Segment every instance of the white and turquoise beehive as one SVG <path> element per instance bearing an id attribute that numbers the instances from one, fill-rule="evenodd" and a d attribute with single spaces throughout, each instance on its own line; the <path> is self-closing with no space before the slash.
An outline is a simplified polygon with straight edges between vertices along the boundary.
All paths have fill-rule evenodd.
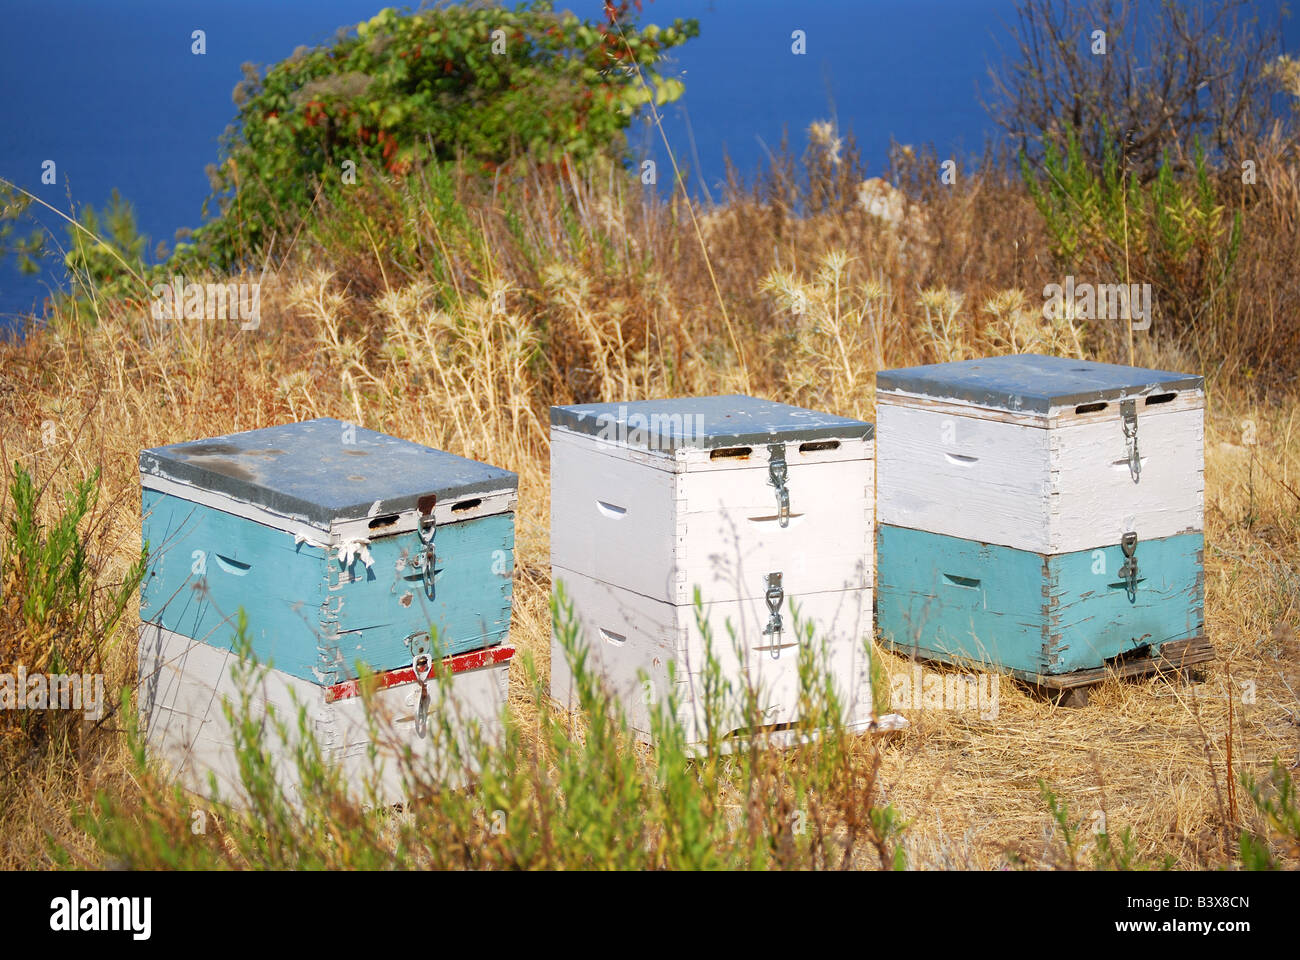
<path id="1" fill-rule="evenodd" d="M 270 667 L 270 682 L 259 697 L 296 714 L 290 691 L 310 706 L 327 748 L 355 761 L 369 746 L 354 680 L 364 673 L 376 674 L 385 699 L 416 729 L 424 726 L 416 670 L 423 676 L 441 668 L 456 675 L 455 689 L 469 698 L 461 706 L 490 721 L 504 705 L 512 590 L 516 474 L 332 419 L 319 419 L 142 451 L 142 535 L 150 557 L 141 592 L 141 684 L 151 743 L 164 751 L 199 757 L 202 768 L 228 772 L 230 738 L 222 720 L 218 693 L 227 694 L 239 610 L 246 616 L 246 638 L 257 661 Z"/>
<path id="2" fill-rule="evenodd" d="M 551 417 L 551 552 L 553 581 L 571 598 L 587 663 L 613 689 L 638 737 L 652 739 L 651 715 L 655 705 L 675 693 L 688 743 L 703 742 L 706 641 L 692 602 L 698 588 L 723 679 L 732 686 L 732 700 L 721 707 L 718 734 L 742 733 L 753 726 L 797 725 L 800 720 L 798 653 L 806 639 L 795 631 L 795 609 L 812 628 L 815 651 L 833 675 L 849 727 L 860 728 L 872 722 L 868 645 L 872 627 L 873 427 L 867 423 L 741 395 L 553 407 Z M 551 650 L 551 695 L 565 706 L 575 703 L 574 679 L 558 640 Z M 758 690 L 758 719 L 745 713 L 740 700 L 749 683 Z"/>
<path id="3" fill-rule="evenodd" d="M 1164 645 L 1203 637 L 1203 379 L 1198 376 L 1036 355 L 1016 355 L 885 371 L 877 376 L 878 476 L 878 624 L 884 638 L 896 647 L 945 661 L 989 664 L 1030 677 L 1046 677 L 1102 667 L 1117 658 L 1158 653 Z"/>

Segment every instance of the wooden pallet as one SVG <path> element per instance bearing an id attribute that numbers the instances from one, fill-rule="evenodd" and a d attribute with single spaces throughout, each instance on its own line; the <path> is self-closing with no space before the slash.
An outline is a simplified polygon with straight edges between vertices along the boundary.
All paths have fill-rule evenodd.
<path id="1" fill-rule="evenodd" d="M 1022 671 L 1012 671 L 1014 676 L 1034 687 L 1044 695 L 1064 706 L 1078 707 L 1087 706 L 1091 687 L 1111 677 L 1129 678 L 1160 674 L 1172 674 L 1180 676 L 1192 666 L 1211 661 L 1215 658 L 1214 648 L 1206 637 L 1198 637 L 1190 639 L 1165 643 L 1157 654 L 1116 659 L 1102 667 L 1056 675 L 1029 674 Z"/>
<path id="2" fill-rule="evenodd" d="M 1129 678 L 1160 674 L 1169 674 L 1181 677 L 1193 666 L 1211 661 L 1215 658 L 1215 652 L 1210 640 L 1203 636 L 1165 643 L 1157 655 L 1128 656 L 1109 662 L 1102 667 L 1054 675 L 1047 675 L 1018 670 L 1005 670 L 1007 674 L 1023 682 L 1045 697 L 1063 706 L 1080 707 L 1088 705 L 1090 688 L 1111 677 Z M 921 655 L 914 655 L 912 659 L 931 660 Z M 949 666 L 955 665 L 945 661 L 933 660 Z M 901 654 L 907 651 L 895 647 Z"/>

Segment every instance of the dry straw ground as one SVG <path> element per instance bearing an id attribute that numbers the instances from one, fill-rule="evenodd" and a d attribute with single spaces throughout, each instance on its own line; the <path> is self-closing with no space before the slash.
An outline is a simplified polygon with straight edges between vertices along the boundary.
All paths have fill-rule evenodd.
<path id="1" fill-rule="evenodd" d="M 94 577 L 104 585 L 122 580 L 140 544 L 138 451 L 145 447 L 329 415 L 519 472 L 520 479 L 513 642 L 549 659 L 548 410 L 552 403 L 742 392 L 872 420 L 875 370 L 953 357 L 1030 350 L 1121 360 L 1122 329 L 1042 320 L 1038 290 L 1063 272 L 1048 258 L 1036 213 L 1017 183 L 996 172 L 975 175 L 953 190 L 913 190 L 929 227 L 892 229 L 853 206 L 853 185 L 824 172 L 825 196 L 847 197 L 797 219 L 792 173 L 777 167 L 753 189 L 732 188 L 729 207 L 696 225 L 683 203 L 649 207 L 619 178 L 582 182 L 536 175 L 493 193 L 457 180 L 363 187 L 350 209 L 319 209 L 283 266 L 263 279 L 261 327 L 242 333 L 234 321 L 155 322 L 143 303 L 84 301 L 0 350 L 0 453 L 49 485 L 41 506 L 51 517 L 72 482 L 99 467 L 102 493 L 87 535 Z M 1193 867 L 1234 862 L 1236 834 L 1256 816 L 1235 779 L 1244 771 L 1262 777 L 1272 757 L 1297 762 L 1300 589 L 1300 402 L 1293 379 L 1245 369 L 1233 356 L 1197 357 L 1157 319 L 1136 342 L 1137 363 L 1206 373 L 1206 623 L 1219 658 L 1196 684 L 1156 679 L 1105 683 L 1085 709 L 1057 708 L 1004 681 L 996 720 L 970 712 L 909 709 L 910 731 L 882 745 L 881 794 L 910 820 L 905 842 L 913 866 L 995 868 L 1012 864 L 1067 865 L 1074 858 L 1039 792 L 1040 777 L 1087 827 L 1103 812 L 1112 832 L 1130 826 L 1143 860 Z M 128 794 L 133 788 L 117 720 L 78 740 L 80 756 L 19 761 L 10 749 L 0 816 L 0 865 L 44 865 L 47 834 L 94 863 L 99 855 L 67 818 L 72 803 L 94 786 Z M 0 666 L 40 669 L 49 644 L 24 633 L 8 591 Z M 130 611 L 104 650 L 110 686 L 133 681 L 135 621 Z M 1295 327 L 1293 309 L 1273 304 L 1275 323 Z M 701 233 L 718 280 L 715 292 L 701 250 Z M 1086 866 L 1091 834 L 1085 829 L 1076 859 Z M 532 709 L 516 676 L 514 707 Z M 909 669 L 904 660 L 882 653 L 891 672 Z M 1249 271 L 1265 253 L 1246 248 Z"/>

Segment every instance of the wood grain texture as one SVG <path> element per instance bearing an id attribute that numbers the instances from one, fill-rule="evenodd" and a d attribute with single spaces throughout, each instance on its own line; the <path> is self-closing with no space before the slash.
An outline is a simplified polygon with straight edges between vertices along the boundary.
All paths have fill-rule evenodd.
<path id="1" fill-rule="evenodd" d="M 1139 581 L 1131 602 L 1119 571 L 1125 559 L 1118 544 L 1062 555 L 1047 555 L 882 524 L 878 532 L 880 575 L 877 615 L 882 637 L 897 648 L 946 661 L 984 663 L 997 668 L 1046 675 L 1099 668 L 1112 658 L 1203 635 L 1203 536 L 1190 534 L 1137 543 Z"/>
<path id="2" fill-rule="evenodd" d="M 422 737 L 416 730 L 415 714 L 419 696 L 419 686 L 411 682 L 378 691 L 371 701 L 380 734 L 376 767 L 368 759 L 371 741 L 364 700 L 358 696 L 326 704 L 324 687 L 270 668 L 248 687 L 253 716 L 265 716 L 272 710 L 293 730 L 287 744 L 269 732 L 265 743 L 277 780 L 292 801 L 301 794 L 294 757 L 299 704 L 306 708 L 309 727 L 328 762 L 338 765 L 353 796 L 364 800 L 366 777 L 375 779 L 381 803 L 403 802 L 406 798 L 399 757 L 404 746 L 410 744 L 417 762 L 427 762 L 447 787 L 463 786 L 474 774 L 472 767 L 451 767 L 449 744 L 469 747 L 471 723 L 490 741 L 500 738 L 507 696 L 509 659 L 453 675 L 446 697 L 432 684 L 429 726 Z M 242 793 L 234 745 L 235 739 L 223 712 L 223 701 L 240 705 L 240 687 L 231 673 L 238 663 L 233 654 L 148 623 L 141 625 L 139 647 L 139 700 L 142 725 L 151 754 L 161 760 L 186 789 L 208 797 L 208 772 L 215 773 L 221 798 L 238 803 Z M 453 731 L 449 740 L 431 731 L 445 718 Z"/>
<path id="3" fill-rule="evenodd" d="M 317 526 L 298 518 L 289 517 L 247 501 L 215 491 L 153 475 L 141 475 L 141 488 L 174 496 L 277 529 L 318 546 L 336 546 L 343 541 L 372 536 L 375 524 L 382 524 L 384 535 L 409 532 L 428 520 L 428 515 L 415 509 L 386 513 L 383 501 L 372 502 L 367 518 L 339 519 Z M 494 514 L 514 512 L 517 502 L 517 490 L 503 489 L 437 502 L 432 513 L 436 525 L 458 522 Z"/>
<path id="4" fill-rule="evenodd" d="M 879 448 L 878 513 L 882 523 L 1043 553 L 1066 553 L 1117 542 L 1124 532 L 1135 531 L 1142 539 L 1156 539 L 1202 529 L 1203 523 L 1203 410 L 1138 412 L 1138 443 L 1142 469 L 1136 483 L 1130 474 L 1120 416 L 1080 421 L 1050 429 L 889 403 L 882 397 L 878 407 Z"/>
<path id="5" fill-rule="evenodd" d="M 813 643 L 833 678 L 845 708 L 845 722 L 856 728 L 871 721 L 870 669 L 866 643 L 871 634 L 872 592 L 867 588 L 788 596 L 781 609 L 784 623 L 778 658 L 772 659 L 773 637 L 763 632 L 769 613 L 762 599 L 705 602 L 703 615 L 712 632 L 712 649 L 723 678 L 732 686 L 717 728 L 740 732 L 752 727 L 752 718 L 744 714 L 742 690 L 748 681 L 758 690 L 762 725 L 793 723 L 799 721 L 798 644 L 808 642 L 794 632 L 792 603 L 813 630 Z M 580 648 L 586 651 L 588 667 L 601 676 L 627 712 L 630 724 L 640 739 L 651 742 L 651 711 L 673 689 L 681 705 L 678 716 L 692 745 L 705 741 L 704 668 L 707 646 L 694 606 L 661 602 L 557 566 L 551 574 L 573 604 Z M 566 708 L 575 702 L 571 671 L 558 640 L 552 640 L 551 696 Z"/>

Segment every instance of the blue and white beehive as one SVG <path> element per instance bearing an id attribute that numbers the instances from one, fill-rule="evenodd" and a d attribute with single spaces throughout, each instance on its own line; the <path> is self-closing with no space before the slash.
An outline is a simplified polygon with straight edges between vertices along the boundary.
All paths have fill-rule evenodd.
<path id="1" fill-rule="evenodd" d="M 380 705 L 400 714 L 397 730 L 423 736 L 428 700 L 420 696 L 429 674 L 451 672 L 457 708 L 494 724 L 505 701 L 512 586 L 516 474 L 328 418 L 141 451 L 142 534 L 150 559 L 141 591 L 140 677 L 150 742 L 166 756 L 183 759 L 188 781 L 202 783 L 207 769 L 231 775 L 233 759 L 218 694 L 229 694 L 238 611 L 244 610 L 251 653 L 271 670 L 256 700 L 295 715 L 294 698 L 309 705 L 319 738 L 333 757 L 358 768 L 370 744 L 355 678 L 362 672 L 377 674 Z"/>
<path id="2" fill-rule="evenodd" d="M 698 587 L 723 675 L 735 690 L 735 700 L 721 708 L 735 731 L 754 724 L 739 705 L 747 681 L 759 689 L 760 726 L 799 722 L 798 649 L 793 610 L 808 622 L 838 686 L 847 724 L 857 729 L 872 721 L 868 641 L 872 631 L 873 427 L 863 422 L 739 395 L 552 407 L 551 575 L 571 600 L 587 660 L 618 696 L 638 737 L 650 739 L 653 706 L 675 691 L 689 743 L 701 743 L 705 639 L 692 604 Z M 552 647 L 551 692 L 556 701 L 572 706 L 575 695 L 570 668 L 557 638 Z M 670 691 L 669 664 L 676 667 Z"/>
<path id="3" fill-rule="evenodd" d="M 879 627 L 885 639 L 900 648 L 945 661 L 988 663 L 1028 677 L 1046 677 L 1099 668 L 1120 656 L 1157 653 L 1170 642 L 1198 640 L 1203 634 L 1203 379 L 1198 376 L 1037 355 L 1015 355 L 886 371 L 877 375 Z"/>

